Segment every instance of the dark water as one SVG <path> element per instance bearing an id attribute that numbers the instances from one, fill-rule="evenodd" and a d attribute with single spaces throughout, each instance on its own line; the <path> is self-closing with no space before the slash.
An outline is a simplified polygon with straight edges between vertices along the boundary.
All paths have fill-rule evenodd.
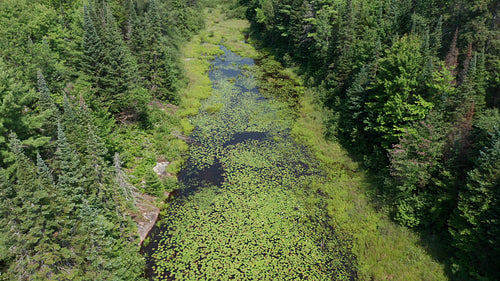
<path id="1" fill-rule="evenodd" d="M 201 111 L 197 121 L 193 123 L 197 126 L 191 136 L 197 145 L 192 147 L 191 155 L 178 177 L 180 189 L 172 206 L 176 207 L 181 206 L 204 189 L 217 187 L 218 192 L 241 192 L 242 196 L 249 196 L 245 191 L 228 189 L 227 173 L 245 165 L 251 166 L 251 171 L 259 170 L 261 174 L 267 175 L 266 179 L 275 182 L 284 182 L 278 189 L 289 190 L 297 187 L 283 179 L 283 175 L 292 175 L 298 178 L 321 174 L 314 161 L 305 147 L 294 144 L 289 134 L 289 120 L 280 116 L 279 109 L 271 105 L 273 101 L 260 94 L 254 79 L 245 79 L 253 74 L 247 70 L 255 64 L 252 59 L 241 57 L 221 46 L 225 54 L 213 60 L 209 76 L 213 84 L 214 92 L 223 94 L 224 98 L 220 102 L 224 106 L 220 112 L 213 114 Z M 171 225 L 175 225 L 176 215 L 171 214 L 163 218 L 160 227 L 155 226 L 150 235 L 150 243 L 142 249 L 146 259 L 146 274 L 149 279 L 172 280 L 168 272 L 162 272 L 160 276 L 155 276 L 153 269 L 156 265 L 153 255 L 160 246 L 160 240 L 172 237 Z M 319 251 L 332 251 L 327 247 L 337 240 L 334 229 L 328 224 L 328 218 L 323 215 L 312 215 L 308 218 L 318 234 L 315 243 Z M 351 265 L 352 258 L 349 249 L 340 249 L 335 252 L 345 257 L 339 262 L 349 275 L 349 280 L 355 280 L 356 274 Z M 338 258 L 327 256 L 324 260 L 310 266 L 321 269 L 326 264 L 339 264 Z M 275 147 L 280 147 L 285 152 L 278 156 L 274 155 L 266 156 L 264 152 L 260 155 L 259 146 L 263 150 Z M 245 159 L 234 162 L 234 157 L 239 160 L 237 153 L 249 153 L 260 160 L 246 164 Z M 275 253 L 262 252 L 262 255 L 278 260 L 283 257 L 283 251 L 278 249 Z M 266 239 L 270 244 L 278 244 L 283 237 L 276 235 Z M 290 212 L 290 216 L 296 215 L 302 211 L 297 207 Z M 312 197 L 322 197 L 325 193 L 313 191 Z M 224 217 L 225 213 L 219 212 L 215 217 Z M 253 225 L 254 221 L 250 221 L 243 226 Z M 266 167 L 271 163 L 273 173 Z M 324 206 L 317 206 L 325 214 Z M 306 276 L 299 275 L 301 279 Z M 239 248 L 237 254 L 241 254 Z"/>
<path id="2" fill-rule="evenodd" d="M 178 176 L 180 190 L 178 190 L 175 200 L 181 201 L 195 193 L 200 189 L 207 186 L 221 186 L 225 179 L 224 174 L 224 170 L 218 158 L 214 157 L 212 164 L 201 169 L 194 163 L 192 157 L 188 158 L 186 166 L 182 169 Z M 221 57 L 217 57 L 212 63 L 211 69 L 209 73 L 209 77 L 213 82 L 213 86 L 217 87 L 217 82 L 222 77 L 235 78 L 234 85 L 238 87 L 243 91 L 259 93 L 258 88 L 238 83 L 238 78 L 243 75 L 242 66 L 254 66 L 254 60 L 249 58 L 242 58 L 229 51 L 224 46 L 220 46 L 226 55 Z M 156 265 L 152 255 L 158 247 L 158 240 L 160 236 L 168 231 L 168 227 L 169 219 L 162 218 L 162 226 L 154 226 L 149 235 L 150 243 L 141 249 L 146 259 L 146 268 L 145 273 L 147 278 L 151 280 L 155 278 L 162 280 L 174 280 L 166 276 L 155 276 L 153 268 Z M 257 141 L 264 141 L 269 139 L 268 133 L 262 132 L 236 132 L 230 136 L 228 140 L 222 143 L 221 146 L 225 147 L 252 140 Z M 195 128 L 191 136 L 198 145 L 205 146 L 212 144 L 199 135 L 199 128 Z M 264 101 L 267 99 L 260 95 L 256 99 Z M 236 99 L 231 101 L 236 104 L 240 101 Z M 199 114 L 206 114 L 202 112 Z"/>

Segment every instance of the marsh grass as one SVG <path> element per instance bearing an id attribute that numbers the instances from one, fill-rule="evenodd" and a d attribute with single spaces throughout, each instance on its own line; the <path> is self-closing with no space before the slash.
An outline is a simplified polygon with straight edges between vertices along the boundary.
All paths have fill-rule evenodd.
<path id="1" fill-rule="evenodd" d="M 267 99 L 257 92 L 253 62 L 238 56 L 230 51 L 230 33 L 224 41 L 229 44 L 221 49 L 226 53 L 216 60 L 211 68 L 212 88 L 211 96 L 200 101 L 200 114 L 189 118 L 195 127 L 191 135 L 198 145 L 192 145 L 186 168 L 192 177 L 181 183 L 181 197 L 170 205 L 169 209 L 165 211 L 161 235 L 156 237 L 157 249 L 153 255 L 155 263 L 154 271 L 159 278 L 171 278 L 187 280 L 213 279 L 222 280 L 232 279 L 241 280 L 255 279 L 274 280 L 348 280 L 356 275 L 348 248 L 332 231 L 322 230 L 326 224 L 317 201 L 308 202 L 299 196 L 316 196 L 310 193 L 296 192 L 307 182 L 320 175 L 314 160 L 309 157 L 307 150 L 297 145 L 289 136 L 292 121 L 288 113 L 282 112 L 289 106 L 273 99 Z M 207 171 L 219 165 L 224 179 L 217 187 L 201 182 Z M 240 27 L 226 28 L 231 24 L 220 22 L 231 34 Z M 192 185 L 201 185 L 192 192 Z M 210 38 L 216 38 L 215 32 Z"/>
<path id="2" fill-rule="evenodd" d="M 234 103 L 235 83 L 249 89 L 256 85 L 252 66 L 240 66 L 241 76 L 234 79 L 218 79 L 213 88 L 209 77 L 210 61 L 224 52 L 217 45 L 222 44 L 239 55 L 251 58 L 262 58 L 261 54 L 244 42 L 249 22 L 224 18 L 219 7 L 206 12 L 208 27 L 184 47 L 184 62 L 189 84 L 182 95 L 179 123 L 186 134 L 192 133 L 201 145 L 191 147 L 191 157 L 187 164 L 196 166 L 200 170 L 207 169 L 216 162 L 221 164 L 225 180 L 219 187 L 208 185 L 184 198 L 175 201 L 163 214 L 164 234 L 159 238 L 157 250 L 153 256 L 156 262 L 155 270 L 159 277 L 187 280 L 220 279 L 303 280 L 346 280 L 356 277 L 361 280 L 446 280 L 443 266 L 435 261 L 420 244 L 418 236 L 390 221 L 384 211 L 375 209 L 369 179 L 356 162 L 352 161 L 339 144 L 324 140 L 323 117 L 321 109 L 314 106 L 313 93 L 296 83 L 301 92 L 294 120 L 290 119 L 289 105 L 275 101 L 257 102 L 253 92 L 238 92 L 238 110 Z M 266 132 L 267 139 L 231 143 L 236 132 Z M 288 72 L 275 64 L 277 71 Z M 292 142 L 288 132 L 292 134 L 297 143 Z"/>
<path id="3" fill-rule="evenodd" d="M 351 160 L 346 151 L 337 143 L 325 140 L 324 133 L 322 109 L 314 106 L 312 91 L 307 91 L 306 95 L 302 98 L 299 110 L 299 116 L 294 125 L 292 133 L 298 142 L 307 145 L 319 163 L 321 170 L 326 173 L 327 180 L 314 183 L 311 188 L 321 190 L 326 196 L 325 202 L 331 225 L 352 238 L 352 252 L 357 256 L 359 280 L 447 280 L 444 269 L 444 265 L 434 260 L 429 252 L 423 247 L 418 235 L 403 227 L 397 225 L 388 219 L 388 213 L 384 210 L 376 210 L 374 206 L 373 190 L 369 178 L 357 163 Z"/>

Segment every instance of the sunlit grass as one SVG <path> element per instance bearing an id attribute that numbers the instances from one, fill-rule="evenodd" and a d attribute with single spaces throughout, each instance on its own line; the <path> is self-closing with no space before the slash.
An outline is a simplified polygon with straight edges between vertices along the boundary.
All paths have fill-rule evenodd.
<path id="1" fill-rule="evenodd" d="M 334 233 L 323 229 L 324 211 L 321 215 L 315 202 L 306 206 L 300 193 L 295 192 L 306 178 L 315 178 L 317 171 L 307 152 L 295 143 L 288 135 L 291 124 L 291 115 L 282 112 L 288 105 L 275 101 L 267 100 L 251 89 L 257 86 L 255 75 L 244 73 L 253 69 L 252 63 L 228 52 L 216 62 L 212 93 L 207 99 L 200 100 L 192 96 L 184 96 L 186 104 L 201 104 L 202 113 L 192 117 L 190 124 L 197 126 L 192 136 L 198 144 L 191 147 L 186 173 L 209 167 L 215 163 L 219 163 L 226 179 L 219 187 L 204 186 L 189 196 L 176 201 L 165 211 L 164 232 L 157 238 L 158 246 L 153 256 L 155 263 L 154 271 L 161 278 L 172 277 L 185 280 L 227 279 L 244 280 L 254 279 L 273 280 L 348 280 L 352 262 L 343 241 L 337 241 Z M 261 132 L 265 138 L 228 144 L 237 134 Z M 183 181 L 183 186 L 199 185 L 202 179 L 193 176 L 197 181 L 190 184 Z M 239 67 L 240 62 L 248 67 Z"/>
<path id="2" fill-rule="evenodd" d="M 201 105 L 199 101 L 207 98 L 212 95 L 212 84 L 207 74 L 210 66 L 210 60 L 223 53 L 219 46 L 221 43 L 236 53 L 245 57 L 255 58 L 259 57 L 259 53 L 250 45 L 243 42 L 245 38 L 244 33 L 249 27 L 248 21 L 231 19 L 226 21 L 219 7 L 215 9 L 206 9 L 205 12 L 207 24 L 207 28 L 203 30 L 197 35 L 194 36 L 190 42 L 184 45 L 182 53 L 182 58 L 186 77 L 188 81 L 187 87 L 181 91 L 181 98 L 180 109 L 176 114 L 182 118 L 187 118 L 195 115 L 199 112 Z"/>
<path id="3" fill-rule="evenodd" d="M 307 197 L 305 204 L 316 205 L 318 200 L 324 200 L 327 214 L 330 218 L 329 222 L 335 229 L 340 238 L 352 242 L 352 250 L 356 257 L 359 280 L 446 280 L 443 265 L 436 262 L 426 250 L 422 247 L 418 235 L 393 223 L 384 210 L 376 210 L 373 205 L 372 190 L 369 179 L 357 163 L 352 160 L 344 149 L 337 143 L 326 141 L 324 137 L 323 115 L 321 108 L 316 108 L 310 91 L 306 91 L 300 102 L 298 117 L 291 131 L 296 140 L 310 149 L 313 156 L 319 160 L 320 167 L 326 174 L 326 178 L 317 178 L 304 183 L 304 191 L 313 190 L 325 195 L 322 199 Z M 207 75 L 210 65 L 209 60 L 222 53 L 218 45 L 222 43 L 230 50 L 244 57 L 258 58 L 262 55 L 250 45 L 244 43 L 245 35 L 250 23 L 243 20 L 225 20 L 220 9 L 206 10 L 207 22 L 207 29 L 203 31 L 184 47 L 184 62 L 189 84 L 182 94 L 181 108 L 178 112 L 178 116 L 182 117 L 180 123 L 185 134 L 191 133 L 194 127 L 189 119 L 201 109 L 201 101 L 213 95 L 212 85 Z M 230 158 L 236 166 L 246 164 L 253 167 L 266 167 L 267 160 L 253 150 L 242 150 Z M 213 97 L 213 101 L 206 103 L 205 109 L 214 113 L 224 110 L 219 99 Z M 257 175 L 249 176 L 238 175 L 238 181 L 249 185 L 256 180 Z M 212 163 L 211 154 L 199 158 L 201 162 Z M 274 136 L 275 143 L 284 142 L 280 136 Z M 267 121 L 261 116 L 254 116 L 263 122 Z M 234 127 L 247 125 L 234 123 Z"/>
<path id="4" fill-rule="evenodd" d="M 315 184 L 312 188 L 321 189 L 327 196 L 327 206 L 328 214 L 331 218 L 331 224 L 347 236 L 352 237 L 352 249 L 358 260 L 358 277 L 362 280 L 447 280 L 443 265 L 434 260 L 421 244 L 418 235 L 403 227 L 397 225 L 390 220 L 387 213 L 383 210 L 376 211 L 369 196 L 370 192 L 370 183 L 366 175 L 356 162 L 352 161 L 345 150 L 337 143 L 325 140 L 321 108 L 315 108 L 312 98 L 313 93 L 309 90 L 306 96 L 302 99 L 299 114 L 300 118 L 296 120 L 292 133 L 300 143 L 306 144 L 320 162 L 321 167 L 327 174 L 327 181 Z"/>

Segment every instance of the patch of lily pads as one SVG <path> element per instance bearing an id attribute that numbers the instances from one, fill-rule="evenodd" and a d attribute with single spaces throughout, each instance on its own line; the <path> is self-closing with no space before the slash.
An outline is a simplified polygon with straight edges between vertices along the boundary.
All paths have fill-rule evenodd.
<path id="1" fill-rule="evenodd" d="M 194 141 L 186 167 L 179 177 L 182 188 L 179 196 L 170 206 L 163 218 L 160 237 L 154 237 L 156 248 L 152 257 L 154 261 L 153 271 L 158 279 L 178 280 L 352 280 L 355 276 L 347 241 L 339 241 L 333 229 L 329 228 L 321 204 L 321 194 L 308 188 L 312 182 L 321 182 L 323 177 L 315 161 L 304 147 L 297 145 L 289 135 L 292 121 L 287 112 L 288 105 L 270 98 L 264 98 L 258 90 L 253 61 L 239 56 L 221 46 L 224 54 L 213 61 L 210 74 L 213 85 L 213 95 L 202 103 L 202 112 L 191 120 L 195 128 L 192 134 Z"/>

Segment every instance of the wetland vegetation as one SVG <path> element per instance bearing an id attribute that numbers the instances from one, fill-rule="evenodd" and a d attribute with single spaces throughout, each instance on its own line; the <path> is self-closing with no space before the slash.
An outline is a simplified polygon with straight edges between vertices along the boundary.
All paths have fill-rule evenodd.
<path id="1" fill-rule="evenodd" d="M 154 276 L 167 279 L 275 279 L 350 280 L 388 277 L 387 272 L 393 272 L 392 279 L 445 279 L 443 267 L 422 249 L 417 236 L 389 221 L 383 213 L 376 213 L 366 193 L 370 192 L 368 178 L 340 145 L 324 140 L 323 113 L 313 103 L 311 90 L 307 90 L 297 76 L 267 53 L 256 51 L 252 45 L 241 43 L 250 26 L 243 20 L 220 20 L 225 16 L 217 9 L 207 10 L 207 29 L 202 31 L 185 48 L 190 53 L 188 63 L 192 64 L 195 58 L 211 62 L 203 69 L 193 67 L 193 76 L 204 75 L 210 79 L 213 91 L 208 98 L 204 97 L 196 107 L 201 113 L 188 119 L 193 127 L 192 136 L 198 145 L 191 145 L 189 159 L 179 177 L 181 189 L 178 197 L 166 210 L 161 224 L 150 239 L 147 251 L 151 255 L 148 263 Z M 217 106 L 217 111 L 207 110 Z M 192 53 L 196 49 L 200 54 Z"/>
<path id="2" fill-rule="evenodd" d="M 0 0 L 0 267 L 0 280 L 483 280 L 499 280 L 500 218 L 499 61 L 499 1 L 357 0 L 278 1 L 274 0 L 71 0 Z M 159 212 L 160 218 L 142 244 L 147 220 L 153 226 Z"/>

